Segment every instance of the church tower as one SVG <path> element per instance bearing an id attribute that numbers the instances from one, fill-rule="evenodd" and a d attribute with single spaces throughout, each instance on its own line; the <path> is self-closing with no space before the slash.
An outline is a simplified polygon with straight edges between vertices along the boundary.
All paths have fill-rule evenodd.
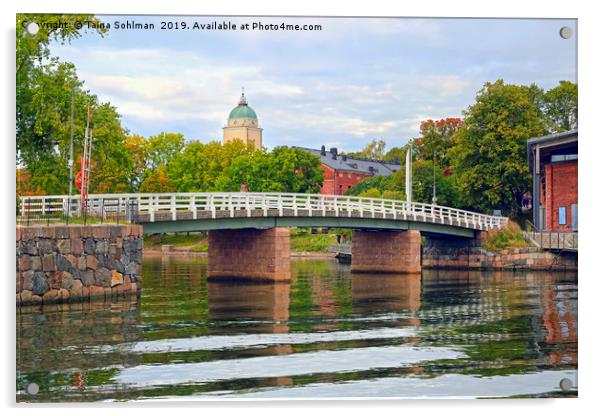
<path id="1" fill-rule="evenodd" d="M 242 94 L 237 107 L 236 107 L 230 112 L 227 123 L 227 126 L 223 128 L 223 144 L 239 138 L 244 143 L 252 143 L 257 150 L 262 147 L 262 130 L 258 125 L 258 120 L 255 112 L 248 104 L 243 90 Z"/>

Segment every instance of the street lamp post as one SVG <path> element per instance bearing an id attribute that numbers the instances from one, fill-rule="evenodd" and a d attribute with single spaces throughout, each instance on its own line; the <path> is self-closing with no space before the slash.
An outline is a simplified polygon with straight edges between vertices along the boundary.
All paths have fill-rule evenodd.
<path id="1" fill-rule="evenodd" d="M 436 192 L 436 150 L 434 150 L 433 155 L 433 191 L 432 204 L 435 205 L 436 205 L 437 201 Z"/>

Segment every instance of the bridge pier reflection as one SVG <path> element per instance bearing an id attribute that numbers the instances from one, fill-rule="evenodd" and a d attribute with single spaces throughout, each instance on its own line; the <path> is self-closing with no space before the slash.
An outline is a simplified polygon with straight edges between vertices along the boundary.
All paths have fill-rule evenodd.
<path id="1" fill-rule="evenodd" d="M 420 297 L 421 293 L 421 276 L 418 274 L 357 274 L 352 277 L 352 291 L 353 309 L 354 313 L 400 312 L 407 311 L 415 312 L 419 311 L 421 303 Z M 419 319 L 412 319 L 410 325 L 419 325 Z"/>
<path id="2" fill-rule="evenodd" d="M 288 327 L 290 296 L 290 284 L 279 284 L 275 285 L 231 282 L 207 282 L 208 304 L 208 317 L 212 324 L 212 333 L 231 333 L 231 328 L 226 328 L 220 324 L 226 325 L 230 322 L 239 321 L 242 315 L 254 331 L 266 333 L 288 333 Z"/>

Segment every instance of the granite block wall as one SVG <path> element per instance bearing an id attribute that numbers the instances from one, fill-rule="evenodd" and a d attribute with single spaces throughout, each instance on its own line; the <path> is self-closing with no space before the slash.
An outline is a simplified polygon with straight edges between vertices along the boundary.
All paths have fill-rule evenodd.
<path id="1" fill-rule="evenodd" d="M 126 295 L 139 294 L 141 273 L 143 241 L 141 225 L 80 225 L 58 226 L 45 226 L 17 227 L 16 235 L 16 303 L 21 305 L 32 304 L 78 302 L 94 298 L 109 298 Z"/>

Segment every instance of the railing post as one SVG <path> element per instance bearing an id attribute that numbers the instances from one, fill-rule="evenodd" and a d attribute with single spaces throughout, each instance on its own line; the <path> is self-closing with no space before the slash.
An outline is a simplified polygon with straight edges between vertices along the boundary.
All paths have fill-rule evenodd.
<path id="1" fill-rule="evenodd" d="M 308 212 L 308 216 L 312 217 L 313 211 L 310 198 L 312 197 L 309 194 L 307 197 L 307 204 Z"/>
<path id="2" fill-rule="evenodd" d="M 212 194 L 210 194 L 208 200 L 209 207 L 211 212 L 212 218 L 216 218 L 216 211 L 213 199 L 214 199 L 214 195 Z"/>
<path id="3" fill-rule="evenodd" d="M 282 194 L 278 194 L 277 198 L 277 202 L 279 215 L 281 218 L 283 215 L 283 209 Z"/>
<path id="4" fill-rule="evenodd" d="M 335 213 L 335 216 L 338 217 L 339 215 L 338 198 L 339 197 L 335 195 L 333 201 L 333 205 Z"/>
<path id="5" fill-rule="evenodd" d="M 298 206 L 297 195 L 293 195 L 293 201 L 292 199 L 294 215 L 296 218 L 298 215 Z"/>
<path id="6" fill-rule="evenodd" d="M 197 218 L 197 211 L 195 202 L 196 200 L 196 196 L 191 194 L 189 204 L 189 210 L 192 212 L 192 216 L 195 221 Z"/>

